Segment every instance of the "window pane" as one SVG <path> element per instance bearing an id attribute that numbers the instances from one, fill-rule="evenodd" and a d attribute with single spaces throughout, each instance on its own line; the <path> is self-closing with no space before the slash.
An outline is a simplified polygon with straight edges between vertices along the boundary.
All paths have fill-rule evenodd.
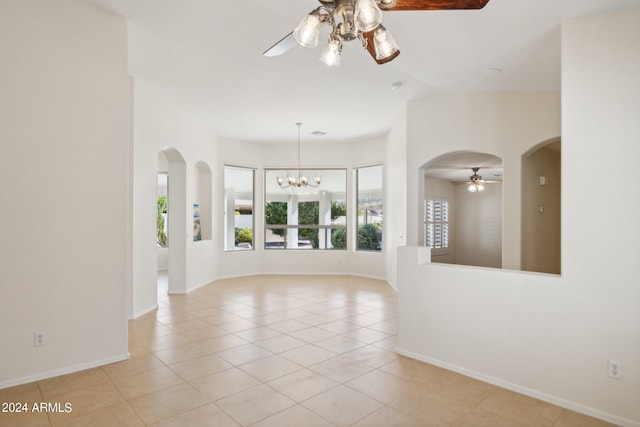
<path id="1" fill-rule="evenodd" d="M 358 218 L 357 249 L 363 251 L 382 251 L 383 211 L 383 184 L 382 165 L 366 167 L 356 169 L 358 209 Z"/>
<path id="2" fill-rule="evenodd" d="M 253 232 L 254 184 L 254 169 L 229 166 L 225 166 L 225 175 L 224 179 L 225 191 L 225 213 L 224 217 L 225 225 L 224 229 L 225 243 L 225 251 L 244 250 L 251 250 L 254 246 Z"/>
<path id="3" fill-rule="evenodd" d="M 346 249 L 345 229 L 346 225 L 346 169 L 330 169 L 328 170 L 301 170 L 301 175 L 308 176 L 310 182 L 315 185 L 315 176 L 322 178 L 317 188 L 311 185 L 305 187 L 287 186 L 287 176 L 297 175 L 298 171 L 276 170 L 265 170 L 265 249 Z M 282 186 L 277 183 L 282 181 Z"/>

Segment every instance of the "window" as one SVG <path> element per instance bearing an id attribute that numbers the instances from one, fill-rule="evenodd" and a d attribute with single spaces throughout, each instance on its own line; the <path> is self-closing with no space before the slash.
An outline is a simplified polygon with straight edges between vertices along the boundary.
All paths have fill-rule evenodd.
<path id="1" fill-rule="evenodd" d="M 253 222 L 254 200 L 254 170 L 250 168 L 231 166 L 225 166 L 224 177 L 225 195 L 224 228 L 224 244 L 225 251 L 250 250 L 254 248 L 254 240 L 253 235 L 254 227 Z"/>
<path id="2" fill-rule="evenodd" d="M 426 199 L 424 203 L 424 236 L 425 246 L 435 249 L 445 249 L 449 247 L 449 214 L 448 216 L 449 205 L 448 201 L 443 199 Z"/>
<path id="3" fill-rule="evenodd" d="M 362 251 L 382 251 L 383 208 L 382 185 L 383 184 L 382 165 L 356 168 L 357 196 L 358 206 L 357 217 L 358 221 L 357 244 L 357 250 Z"/>
<path id="4" fill-rule="evenodd" d="M 157 181 L 157 247 L 166 248 L 168 247 L 168 175 L 165 171 L 158 174 Z"/>
<path id="5" fill-rule="evenodd" d="M 282 188 L 277 183 L 278 177 L 287 177 L 292 171 L 282 170 L 265 170 L 265 249 L 346 249 L 346 169 L 326 169 L 324 170 L 302 170 L 301 173 L 310 177 L 321 176 L 321 184 L 317 187 L 292 187 Z"/>

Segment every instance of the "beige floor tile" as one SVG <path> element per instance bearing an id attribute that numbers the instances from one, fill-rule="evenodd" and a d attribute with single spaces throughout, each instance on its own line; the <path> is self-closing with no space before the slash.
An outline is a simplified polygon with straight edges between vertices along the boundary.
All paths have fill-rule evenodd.
<path id="1" fill-rule="evenodd" d="M 308 344 L 279 354 L 280 355 L 302 366 L 309 366 L 331 358 L 336 356 L 336 354 L 327 350 L 311 344 Z"/>
<path id="2" fill-rule="evenodd" d="M 301 402 L 328 390 L 337 386 L 339 384 L 324 376 L 305 368 L 287 375 L 281 377 L 269 382 L 268 385 L 290 398 L 298 402 Z"/>
<path id="3" fill-rule="evenodd" d="M 122 378 L 114 382 L 116 386 L 126 399 L 130 399 L 161 390 L 184 383 L 184 379 L 182 378 L 169 368 L 165 366 L 161 368 Z"/>
<path id="4" fill-rule="evenodd" d="M 195 319 L 185 320 L 181 321 L 172 323 L 173 324 L 168 325 L 171 329 L 177 332 L 194 330 L 200 328 L 210 327 L 212 325 L 207 322 L 197 318 L 193 318 Z"/>
<path id="5" fill-rule="evenodd" d="M 256 342 L 255 344 L 270 351 L 274 353 L 279 353 L 293 349 L 307 344 L 303 341 L 288 335 L 283 335 L 278 336 Z"/>
<path id="6" fill-rule="evenodd" d="M 245 364 L 239 366 L 240 369 L 261 381 L 266 382 L 296 371 L 302 369 L 302 367 L 287 359 L 277 355 L 273 355 Z"/>
<path id="7" fill-rule="evenodd" d="M 374 368 L 377 368 L 396 360 L 399 356 L 394 352 L 389 351 L 373 346 L 369 345 L 344 354 L 342 355 Z"/>
<path id="8" fill-rule="evenodd" d="M 387 404 L 395 400 L 404 394 L 416 388 L 418 383 L 402 379 L 395 376 L 378 370 L 374 370 L 345 383 L 346 386 L 360 392 L 381 402 Z"/>
<path id="9" fill-rule="evenodd" d="M 365 327 L 352 331 L 347 332 L 343 335 L 349 338 L 357 340 L 363 342 L 367 344 L 371 344 L 387 338 L 391 335 L 385 333 L 368 328 Z"/>
<path id="10" fill-rule="evenodd" d="M 442 370 L 441 374 L 429 379 L 428 381 L 422 381 L 421 389 L 430 392 L 436 392 L 455 397 L 464 399 L 477 406 L 499 388 L 490 384 L 446 370 Z"/>
<path id="11" fill-rule="evenodd" d="M 462 418 L 454 423 L 452 427 L 525 427 L 521 424 L 480 408 L 475 408 Z"/>
<path id="12" fill-rule="evenodd" d="M 44 398 L 44 402 L 58 402 L 63 406 L 68 403 L 71 405 L 71 412 L 67 413 L 49 413 L 49 417 L 52 423 L 67 421 L 80 416 L 86 415 L 103 408 L 125 402 L 125 399 L 118 389 L 110 382 L 103 382 L 96 384 L 91 384 L 87 387 L 74 390 L 67 393 L 56 395 L 54 397 Z"/>
<path id="13" fill-rule="evenodd" d="M 32 412 L 33 404 L 38 404 L 44 400 L 40 398 L 36 400 L 24 399 L 26 400 L 21 400 L 7 399 L 9 400 L 0 399 L 0 403 L 5 402 L 19 403 L 18 402 L 27 404 L 26 412 L 23 412 L 23 408 L 20 409 L 21 413 L 14 407 L 11 412 L 0 412 L 0 426 L 21 427 L 45 427 L 50 426 L 50 422 L 48 414 L 44 412 Z"/>
<path id="14" fill-rule="evenodd" d="M 615 425 L 586 415 L 581 414 L 565 409 L 562 413 L 560 417 L 553 426 L 555 427 L 615 427 Z"/>
<path id="15" fill-rule="evenodd" d="M 129 401 L 130 404 L 146 424 L 152 424 L 171 417 L 207 404 L 208 402 L 207 398 L 192 386 L 188 384 L 183 384 L 174 387 L 139 397 Z"/>
<path id="16" fill-rule="evenodd" d="M 354 427 L 418 427 L 422 426 L 437 427 L 448 427 L 448 425 L 443 422 L 433 420 L 428 423 L 423 421 L 419 421 L 388 406 L 386 406 L 369 415 L 352 425 Z"/>
<path id="17" fill-rule="evenodd" d="M 27 401 L 32 402 L 39 402 L 43 400 L 41 392 L 37 382 L 34 382 L 26 384 L 20 385 L 3 389 L 0 389 L 0 402 L 23 402 Z"/>
<path id="18" fill-rule="evenodd" d="M 273 353 L 263 348 L 248 342 L 247 344 L 217 353 L 217 355 L 230 363 L 237 366 L 272 355 Z"/>
<path id="19" fill-rule="evenodd" d="M 343 383 L 365 374 L 373 369 L 372 368 L 344 356 L 338 356 L 308 367 L 312 370 L 330 379 L 339 383 Z"/>
<path id="20" fill-rule="evenodd" d="M 254 427 L 334 427 L 335 425 L 304 407 L 300 405 L 296 405 L 263 420 L 251 426 Z"/>
<path id="21" fill-rule="evenodd" d="M 189 343 L 190 341 L 182 335 L 178 333 L 173 334 L 160 336 L 158 337 L 148 337 L 137 340 L 137 342 L 141 343 L 145 348 L 151 352 L 162 350 L 167 348 L 185 345 Z"/>
<path id="22" fill-rule="evenodd" d="M 216 406 L 215 404 L 211 403 L 169 418 L 152 425 L 152 427 L 239 427 L 240 425 Z"/>
<path id="23" fill-rule="evenodd" d="M 163 367 L 164 363 L 157 358 L 152 353 L 144 351 L 145 353 L 134 355 L 130 359 L 123 361 L 103 366 L 102 369 L 112 380 L 115 380 L 129 376 L 145 372 Z"/>
<path id="24" fill-rule="evenodd" d="M 254 328 L 259 327 L 259 325 L 246 319 L 240 318 L 240 319 L 218 324 L 216 326 L 230 333 L 240 332 L 241 331 Z"/>
<path id="25" fill-rule="evenodd" d="M 207 327 L 200 328 L 181 332 L 182 336 L 189 340 L 193 342 L 199 342 L 204 341 L 221 336 L 229 334 L 228 332 L 218 327 L 208 324 Z"/>
<path id="26" fill-rule="evenodd" d="M 305 328 L 290 333 L 289 335 L 296 338 L 309 343 L 312 343 L 335 336 L 337 333 L 320 328 L 316 327 L 305 327 Z"/>
<path id="27" fill-rule="evenodd" d="M 217 353 L 247 344 L 248 342 L 232 334 L 226 334 L 228 335 L 221 336 L 203 341 L 198 342 L 198 345 L 204 349 L 212 353 Z"/>
<path id="28" fill-rule="evenodd" d="M 204 356 L 175 364 L 170 366 L 171 369 L 186 380 L 191 380 L 212 374 L 231 368 L 232 365 L 219 357 L 215 355 L 210 354 Z"/>
<path id="29" fill-rule="evenodd" d="M 180 346 L 168 348 L 166 349 L 157 351 L 153 353 L 160 360 L 167 365 L 175 364 L 183 361 L 200 357 L 208 353 L 208 351 L 203 347 L 195 343 L 192 343 Z"/>
<path id="30" fill-rule="evenodd" d="M 348 426 L 352 424 L 374 412 L 384 405 L 362 394 L 343 386 L 338 386 L 308 400 L 302 403 L 302 405 L 334 424 L 338 426 Z"/>
<path id="31" fill-rule="evenodd" d="M 232 368 L 227 370 L 191 381 L 192 385 L 206 396 L 210 401 L 216 401 L 223 398 L 255 386 L 259 385 L 260 381 L 237 368 Z"/>
<path id="32" fill-rule="evenodd" d="M 109 378 L 101 368 L 94 368 L 40 381 L 38 382 L 43 398 L 46 400 L 58 395 L 65 394 L 81 389 L 96 385 L 108 383 L 110 382 Z"/>
<path id="33" fill-rule="evenodd" d="M 405 357 L 399 356 L 394 360 L 378 368 L 383 371 L 407 380 L 411 380 L 431 383 L 438 380 L 446 371 L 443 369 Z"/>
<path id="34" fill-rule="evenodd" d="M 562 416 L 563 409 L 545 402 L 506 390 L 498 389 L 479 405 L 481 408 L 526 426 L 551 426 Z"/>
<path id="35" fill-rule="evenodd" d="M 256 341 L 260 341 L 282 335 L 281 333 L 275 330 L 265 326 L 261 326 L 259 327 L 250 329 L 234 333 L 234 335 L 238 336 L 246 341 L 255 343 Z"/>
<path id="36" fill-rule="evenodd" d="M 453 423 L 461 419 L 471 411 L 476 405 L 462 398 L 457 398 L 438 393 L 428 392 L 421 389 L 414 389 L 404 394 L 396 400 L 388 405 L 399 411 L 424 422 L 430 422 L 437 420 L 446 423 Z"/>
<path id="37" fill-rule="evenodd" d="M 112 406 L 108 406 L 89 413 L 89 414 L 58 423 L 53 424 L 54 427 L 84 427 L 88 426 L 97 427 L 111 427 L 115 426 L 122 427 L 144 427 L 145 424 L 128 403 L 124 402 Z"/>
<path id="38" fill-rule="evenodd" d="M 315 342 L 314 345 L 324 348 L 332 352 L 337 354 L 341 354 L 346 353 L 365 346 L 366 343 L 352 339 L 344 335 L 338 335 L 322 340 Z"/>
<path id="39" fill-rule="evenodd" d="M 341 334 L 361 328 L 361 326 L 355 323 L 344 320 L 337 320 L 331 322 L 325 323 L 320 326 L 323 329 L 333 332 L 337 334 Z"/>
<path id="40" fill-rule="evenodd" d="M 309 325 L 290 318 L 283 321 L 274 323 L 269 326 L 270 328 L 282 333 L 290 334 L 290 333 L 304 329 L 309 328 Z M 305 316 L 309 314 L 308 312 L 304 312 Z"/>
<path id="41" fill-rule="evenodd" d="M 264 419 L 294 405 L 295 402 L 271 388 L 265 385 L 260 385 L 215 402 L 217 405 L 241 425 L 246 426 Z"/>

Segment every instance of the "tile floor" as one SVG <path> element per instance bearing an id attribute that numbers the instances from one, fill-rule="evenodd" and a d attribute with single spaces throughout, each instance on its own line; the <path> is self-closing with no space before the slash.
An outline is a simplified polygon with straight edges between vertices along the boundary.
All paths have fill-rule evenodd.
<path id="1" fill-rule="evenodd" d="M 169 296 L 160 291 L 160 309 L 129 323 L 129 335 L 131 359 L 121 362 L 0 391 L 0 401 L 55 402 L 72 403 L 72 413 L 0 414 L 0 426 L 209 426 L 306 427 L 355 426 L 359 427 L 422 426 L 558 426 L 604 426 L 609 424 L 448 371 L 395 354 L 397 310 L 395 293 L 384 282 L 356 277 L 312 276 L 258 276 L 217 281 L 186 296 Z"/>

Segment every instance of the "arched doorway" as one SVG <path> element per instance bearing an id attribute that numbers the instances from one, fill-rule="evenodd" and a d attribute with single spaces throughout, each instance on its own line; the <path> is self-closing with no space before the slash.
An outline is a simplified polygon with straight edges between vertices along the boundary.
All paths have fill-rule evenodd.
<path id="1" fill-rule="evenodd" d="M 467 151 L 459 151 L 442 155 L 425 164 L 422 169 L 424 173 L 423 212 L 423 235 L 420 243 L 431 248 L 432 262 L 502 268 L 502 159 L 491 154 Z M 471 179 L 472 175 L 479 179 Z"/>
<path id="2" fill-rule="evenodd" d="M 521 251 L 522 257 L 521 266 L 522 270 L 560 274 L 561 270 L 561 141 L 559 137 L 537 145 L 522 156 L 522 228 Z"/>

